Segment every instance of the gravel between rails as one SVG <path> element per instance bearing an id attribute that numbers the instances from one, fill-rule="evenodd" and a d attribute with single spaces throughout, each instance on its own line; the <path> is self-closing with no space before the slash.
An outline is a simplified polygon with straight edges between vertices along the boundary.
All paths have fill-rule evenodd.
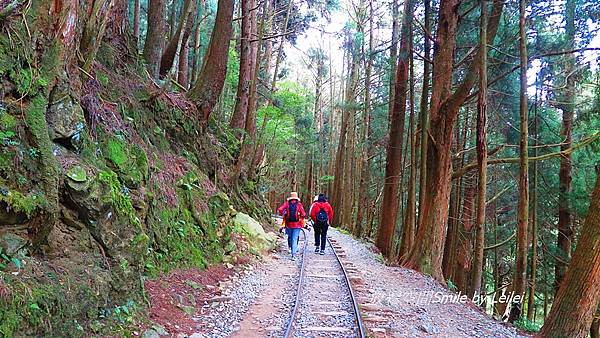
<path id="1" fill-rule="evenodd" d="M 318 337 L 339 338 L 347 338 L 358 337 L 355 317 L 350 294 L 342 270 L 337 261 L 331 247 L 328 244 L 324 256 L 313 252 L 315 246 L 309 245 L 305 254 L 305 274 L 298 312 L 295 319 L 293 332 L 292 336 L 298 338 Z"/>
<path id="2" fill-rule="evenodd" d="M 471 303 L 465 304 L 456 303 L 442 304 L 429 301 L 416 301 L 431 298 L 431 294 L 454 295 L 431 278 L 409 269 L 387 266 L 363 243 L 334 229 L 330 229 L 329 236 L 334 239 L 345 249 L 347 256 L 346 260 L 351 262 L 361 273 L 364 283 L 358 296 L 362 298 L 362 314 L 371 337 L 483 337 L 487 338 L 512 337 L 530 337 L 509 326 L 494 320 Z"/>

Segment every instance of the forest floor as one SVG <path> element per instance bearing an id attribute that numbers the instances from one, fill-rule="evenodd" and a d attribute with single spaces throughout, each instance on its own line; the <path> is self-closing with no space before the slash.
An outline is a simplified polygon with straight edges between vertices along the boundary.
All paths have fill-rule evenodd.
<path id="1" fill-rule="evenodd" d="M 151 305 L 149 316 L 156 326 L 141 328 L 145 338 L 164 336 L 179 337 L 280 337 L 293 303 L 294 291 L 298 282 L 299 261 L 290 261 L 285 239 L 280 237 L 276 251 L 265 256 L 263 260 L 235 265 L 218 266 L 205 270 L 179 270 L 166 277 L 147 282 L 146 287 Z M 361 276 L 352 282 L 361 307 L 364 321 L 371 337 L 528 337 L 515 328 L 491 318 L 471 302 L 464 303 L 448 300 L 456 295 L 429 277 L 408 269 L 386 266 L 370 245 L 358 241 L 333 229 L 330 234 L 344 249 L 347 255 L 346 260 L 352 263 Z M 446 295 L 445 301 L 439 300 Z"/>

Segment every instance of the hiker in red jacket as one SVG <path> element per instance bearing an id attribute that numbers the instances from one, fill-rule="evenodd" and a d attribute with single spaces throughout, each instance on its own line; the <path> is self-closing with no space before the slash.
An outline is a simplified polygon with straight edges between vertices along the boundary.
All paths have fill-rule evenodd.
<path id="1" fill-rule="evenodd" d="M 325 248 L 327 237 L 327 231 L 334 214 L 331 206 L 328 202 L 326 196 L 323 194 L 319 194 L 318 199 L 311 207 L 310 212 L 310 217 L 314 223 L 315 237 L 315 253 L 319 253 L 321 255 L 325 255 Z"/>
<path id="2" fill-rule="evenodd" d="M 286 226 L 286 232 L 288 236 L 288 245 L 291 249 L 291 254 L 292 260 L 294 260 L 298 244 L 299 234 L 304 225 L 304 220 L 306 216 L 306 213 L 298 197 L 297 192 L 291 192 L 290 196 L 278 209 L 278 213 L 283 216 Z"/>

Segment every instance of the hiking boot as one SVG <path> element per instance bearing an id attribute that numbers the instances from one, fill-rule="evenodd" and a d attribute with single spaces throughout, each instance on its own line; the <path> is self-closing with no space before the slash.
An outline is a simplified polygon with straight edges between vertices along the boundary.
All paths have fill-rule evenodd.
<path id="1" fill-rule="evenodd" d="M 317 253 L 319 253 L 320 249 L 319 251 L 319 247 L 316 247 L 314 252 Z"/>
<path id="2" fill-rule="evenodd" d="M 320 250 L 319 254 L 321 255 L 325 255 L 325 250 L 321 249 L 323 250 Z"/>

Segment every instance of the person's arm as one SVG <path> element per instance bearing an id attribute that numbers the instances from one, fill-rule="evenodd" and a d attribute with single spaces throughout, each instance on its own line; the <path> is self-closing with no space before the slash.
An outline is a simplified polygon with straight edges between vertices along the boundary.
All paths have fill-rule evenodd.
<path id="1" fill-rule="evenodd" d="M 298 205 L 300 209 L 299 212 L 300 217 L 302 218 L 306 218 L 307 215 L 305 209 L 304 209 L 302 204 L 300 202 L 299 205 Z"/>
<path id="2" fill-rule="evenodd" d="M 328 212 L 328 220 L 331 225 L 332 219 L 333 221 L 334 214 L 332 206 L 328 203 L 327 202 L 328 206 L 327 210 Z"/>
<path id="3" fill-rule="evenodd" d="M 310 216 L 310 218 L 314 221 L 312 222 L 316 222 L 317 207 L 316 209 L 315 204 L 314 202 L 312 206 L 311 205 L 310 214 L 309 212 Z"/>
<path id="4" fill-rule="evenodd" d="M 280 215 L 283 215 L 284 214 L 284 210 L 285 210 L 287 206 L 287 202 L 284 202 L 277 210 Z"/>

